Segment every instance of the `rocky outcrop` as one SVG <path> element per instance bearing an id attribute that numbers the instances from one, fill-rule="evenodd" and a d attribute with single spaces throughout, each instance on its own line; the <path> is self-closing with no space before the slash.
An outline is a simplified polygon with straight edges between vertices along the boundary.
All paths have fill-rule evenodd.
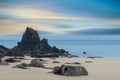
<path id="1" fill-rule="evenodd" d="M 0 45 L 0 58 L 5 56 L 5 54 L 10 50 L 7 48 L 2 45 Z"/>
<path id="2" fill-rule="evenodd" d="M 43 38 L 41 41 L 39 36 L 37 32 L 37 31 L 29 27 L 27 27 L 24 34 L 23 35 L 21 42 L 18 42 L 18 45 L 8 51 L 6 55 L 9 56 L 18 56 L 31 55 L 33 57 L 54 57 L 63 56 L 67 56 L 68 51 L 63 50 L 65 49 L 59 49 L 55 47 L 57 46 L 53 46 L 53 47 L 48 44 L 48 40 L 44 38 Z"/>
<path id="3" fill-rule="evenodd" d="M 3 49 L 6 53 L 9 49 L 2 45 L 0 45 L 0 49 Z"/>
<path id="4" fill-rule="evenodd" d="M 61 65 L 63 66 L 58 66 L 54 67 L 54 69 L 53 73 L 55 74 L 67 76 L 77 76 L 88 75 L 88 73 L 86 69 L 82 66 L 77 66 L 65 65 Z"/>
<path id="5" fill-rule="evenodd" d="M 40 39 L 38 34 L 37 31 L 31 28 L 27 27 L 25 33 L 23 35 L 21 42 L 18 42 L 18 48 L 23 52 L 31 53 L 32 51 L 36 50 L 40 50 Z"/>
<path id="6" fill-rule="evenodd" d="M 4 57 L 5 53 L 3 49 L 0 49 L 0 58 Z"/>
<path id="7" fill-rule="evenodd" d="M 6 56 L 19 56 L 23 57 L 24 55 L 23 51 L 19 48 L 16 46 L 17 47 L 12 48 L 7 52 Z"/>

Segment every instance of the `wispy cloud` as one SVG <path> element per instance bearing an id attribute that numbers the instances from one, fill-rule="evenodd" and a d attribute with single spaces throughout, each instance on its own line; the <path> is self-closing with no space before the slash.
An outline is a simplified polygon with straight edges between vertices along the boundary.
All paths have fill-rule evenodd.
<path id="1" fill-rule="evenodd" d="M 0 16 L 1 17 L 4 19 L 5 17 L 5 20 L 7 16 L 7 19 L 66 19 L 70 20 L 68 19 L 73 20 L 87 20 L 87 18 L 83 18 L 79 17 L 69 16 L 58 13 L 51 11 L 44 10 L 40 9 L 27 8 L 15 7 L 16 8 L 12 7 L 8 8 L 10 7 L 3 7 L 5 8 L 0 8 L 1 15 Z"/>
<path id="2" fill-rule="evenodd" d="M 58 34 L 60 35 L 69 34 L 70 32 L 88 30 L 86 29 L 90 29 L 99 28 L 97 29 L 106 28 L 120 28 L 120 4 L 119 6 L 120 1 L 118 0 L 21 0 L 1 0 L 0 3 L 0 34 L 17 34 L 22 33 L 27 26 L 31 26 L 39 31 L 43 31 L 52 33 L 56 35 Z"/>
<path id="3" fill-rule="evenodd" d="M 74 31 L 70 32 L 71 34 L 84 35 L 120 35 L 120 28 L 115 29 L 113 28 L 108 29 L 106 28 L 95 29 L 97 28 L 93 29 L 89 29 L 81 31 Z"/>

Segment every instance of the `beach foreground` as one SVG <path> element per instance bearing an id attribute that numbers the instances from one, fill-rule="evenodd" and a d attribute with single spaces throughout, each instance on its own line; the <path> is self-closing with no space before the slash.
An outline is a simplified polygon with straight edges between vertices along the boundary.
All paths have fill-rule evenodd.
<path id="1" fill-rule="evenodd" d="M 11 64 L 7 66 L 1 65 L 0 66 L 0 80 L 120 80 L 120 75 L 119 77 L 120 71 L 120 58 L 96 58 L 94 59 L 82 57 L 70 58 L 58 58 L 54 59 L 50 58 L 43 58 L 43 60 L 46 60 L 46 64 L 43 64 L 47 67 L 55 68 L 53 67 L 55 66 L 61 66 L 63 64 L 67 63 L 71 63 L 78 62 L 82 64 L 80 65 L 83 66 L 87 69 L 89 75 L 87 76 L 78 76 L 72 77 L 56 75 L 52 73 L 51 73 L 53 69 L 46 69 L 40 68 L 28 67 L 28 69 L 22 69 L 16 68 L 12 68 L 13 66 L 21 63 L 30 63 L 32 58 L 31 58 L 27 56 L 25 58 L 27 59 L 20 61 L 22 62 L 13 63 L 9 63 Z M 57 61 L 61 63 L 53 63 L 53 61 Z M 81 64 L 69 64 L 72 65 L 79 65 Z"/>

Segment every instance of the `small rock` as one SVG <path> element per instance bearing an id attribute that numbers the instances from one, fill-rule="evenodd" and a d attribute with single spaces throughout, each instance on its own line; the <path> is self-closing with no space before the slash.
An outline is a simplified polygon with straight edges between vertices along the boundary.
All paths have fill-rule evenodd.
<path id="1" fill-rule="evenodd" d="M 28 68 L 28 64 L 26 63 L 22 63 L 20 64 L 19 64 L 13 67 L 14 68 L 19 68 L 24 69 L 28 69 L 27 66 Z"/>
<path id="2" fill-rule="evenodd" d="M 13 63 L 16 62 L 20 62 L 20 60 L 16 60 L 13 58 L 9 58 L 4 61 L 9 62 Z"/>
<path id="3" fill-rule="evenodd" d="M 90 56 L 88 57 L 87 58 L 95 59 L 96 58 L 92 56 Z"/>
<path id="4" fill-rule="evenodd" d="M 85 61 L 85 63 L 92 63 L 94 61 Z"/>
<path id="5" fill-rule="evenodd" d="M 55 61 L 52 62 L 55 63 L 59 63 L 61 62 Z"/>
<path id="6" fill-rule="evenodd" d="M 38 59 L 33 59 L 29 65 L 31 67 L 44 67 L 43 62 L 42 62 Z"/>
<path id="7" fill-rule="evenodd" d="M 45 61 L 47 60 L 39 59 L 41 61 Z"/>
<path id="8" fill-rule="evenodd" d="M 75 62 L 71 64 L 76 64 L 80 65 L 82 63 L 76 62 Z"/>
<path id="9" fill-rule="evenodd" d="M 67 62 L 64 64 L 72 64 L 68 62 Z"/>

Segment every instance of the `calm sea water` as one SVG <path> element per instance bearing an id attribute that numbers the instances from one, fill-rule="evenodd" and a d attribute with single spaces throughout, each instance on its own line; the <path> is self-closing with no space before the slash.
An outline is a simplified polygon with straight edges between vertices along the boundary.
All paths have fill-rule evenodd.
<path id="1" fill-rule="evenodd" d="M 120 57 L 120 41 L 118 40 L 50 40 L 49 43 L 51 46 L 55 46 L 54 45 L 58 47 L 58 48 L 62 48 L 67 50 L 72 54 L 78 55 L 80 56 L 84 55 L 82 54 L 84 51 L 88 54 L 86 55 L 92 56 L 96 56 L 111 57 Z M 9 48 L 13 48 L 11 47 L 16 46 L 18 41 L 16 40 L 0 40 L 0 45 L 3 45 Z"/>

